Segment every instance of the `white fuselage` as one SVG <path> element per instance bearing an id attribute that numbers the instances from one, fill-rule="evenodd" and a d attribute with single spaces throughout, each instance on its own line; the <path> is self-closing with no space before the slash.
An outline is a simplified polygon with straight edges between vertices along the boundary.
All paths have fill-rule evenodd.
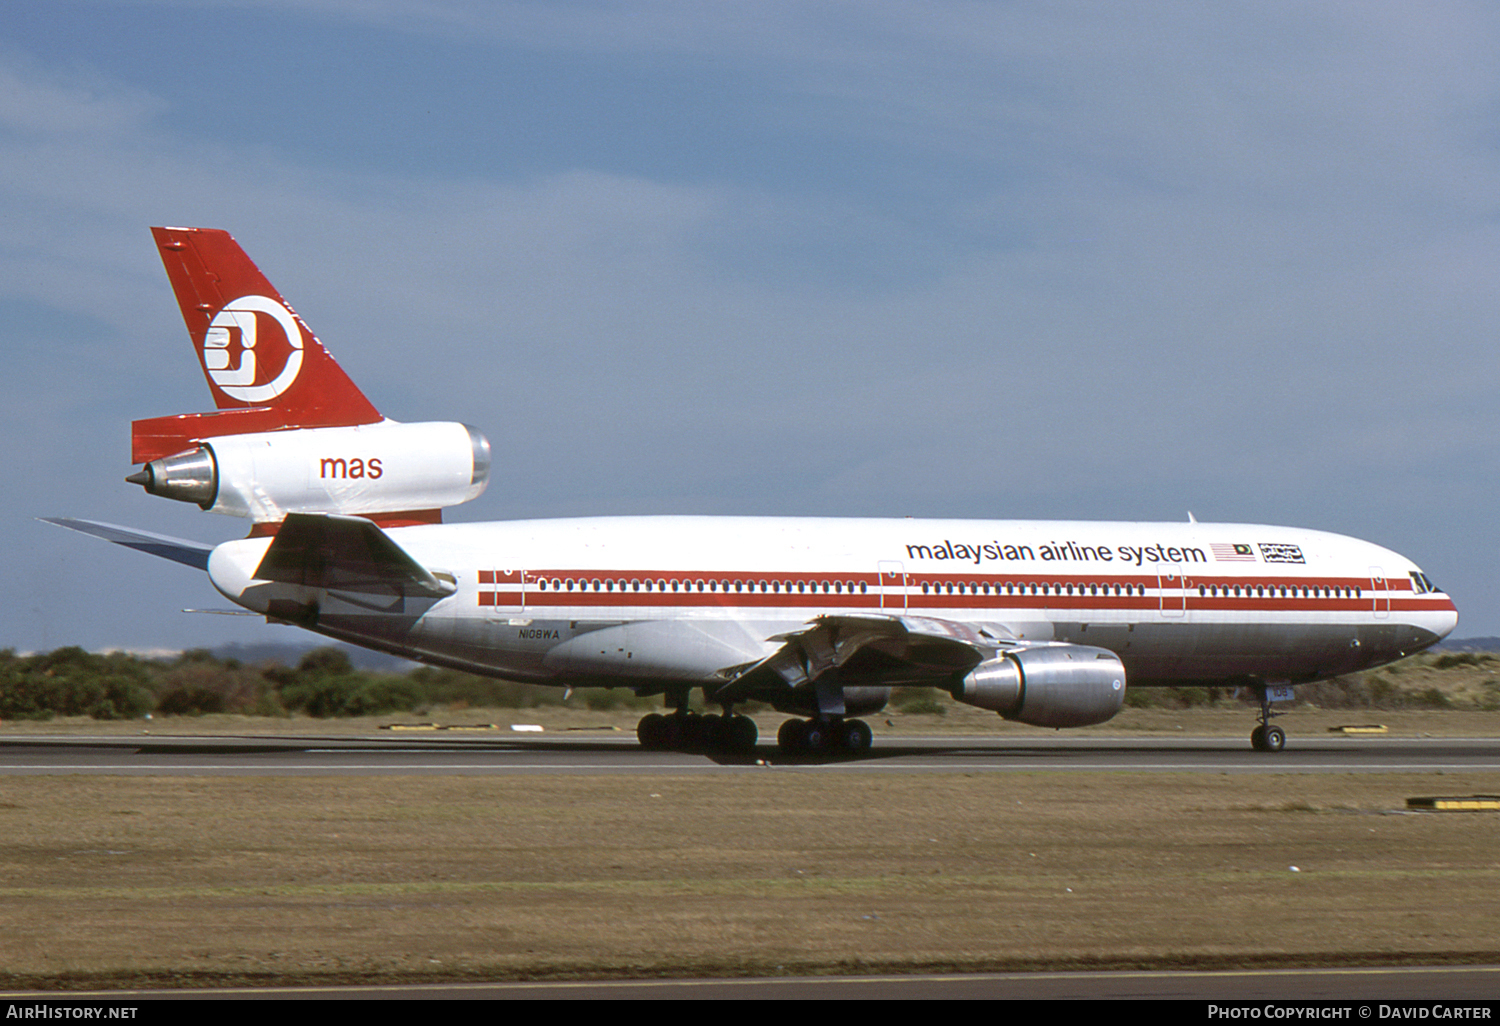
<path id="1" fill-rule="evenodd" d="M 209 562 L 212 581 L 228 598 L 259 612 L 274 612 L 273 599 L 318 609 L 315 631 L 428 661 L 543 683 L 652 686 L 702 683 L 764 658 L 815 617 L 844 614 L 959 622 L 1020 642 L 1061 641 L 1109 649 L 1121 656 L 1133 685 L 1315 680 L 1383 663 L 1429 646 L 1457 625 L 1455 606 L 1405 557 L 1377 545 L 1326 532 L 1240 524 L 686 517 L 623 517 L 418 526 L 387 529 L 390 537 L 424 567 L 451 575 L 458 589 L 446 598 L 388 600 L 257 582 L 252 577 L 271 539 L 253 538 L 221 544 Z"/>

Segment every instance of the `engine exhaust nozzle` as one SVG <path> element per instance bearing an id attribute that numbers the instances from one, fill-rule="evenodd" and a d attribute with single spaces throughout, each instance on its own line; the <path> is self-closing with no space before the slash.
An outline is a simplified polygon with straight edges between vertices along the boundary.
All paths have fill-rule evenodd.
<path id="1" fill-rule="evenodd" d="M 214 504 L 218 489 L 217 465 L 211 447 L 200 446 L 193 449 L 149 462 L 139 471 L 126 477 L 127 483 L 140 485 L 150 494 L 179 501 L 193 502 L 206 510 Z"/>

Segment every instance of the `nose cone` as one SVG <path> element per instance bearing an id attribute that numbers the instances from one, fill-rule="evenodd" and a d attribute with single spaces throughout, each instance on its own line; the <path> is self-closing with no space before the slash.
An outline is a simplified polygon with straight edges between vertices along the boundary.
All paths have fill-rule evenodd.
<path id="1" fill-rule="evenodd" d="M 1448 608 L 1435 616 L 1436 621 L 1434 628 L 1437 635 L 1437 640 L 1441 640 L 1449 635 L 1456 627 L 1459 621 L 1459 615 L 1457 609 L 1450 602 Z"/>
<path id="2" fill-rule="evenodd" d="M 1404 646 L 1406 654 L 1428 648 L 1444 639 L 1455 629 L 1459 620 L 1459 613 L 1450 601 L 1444 601 L 1440 608 L 1426 608 L 1411 615 L 1412 619 L 1407 627 L 1413 643 L 1408 646 Z"/>

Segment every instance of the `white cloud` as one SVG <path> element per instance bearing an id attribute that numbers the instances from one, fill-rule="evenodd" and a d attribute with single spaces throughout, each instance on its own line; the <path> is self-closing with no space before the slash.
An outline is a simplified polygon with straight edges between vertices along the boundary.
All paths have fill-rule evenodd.
<path id="1" fill-rule="evenodd" d="M 45 137 L 74 136 L 82 134 L 116 136 L 139 129 L 163 108 L 160 101 L 116 82 L 90 81 L 75 75 L 64 80 L 12 55 L 0 60 L 0 129 Z"/>
<path id="2" fill-rule="evenodd" d="M 1024 513 L 1085 496 L 1075 515 L 1108 516 L 1130 508 L 1174 516 L 1192 495 L 1303 513 L 1414 520 L 1410 495 L 1430 487 L 1434 462 L 1493 459 L 1497 300 L 1495 16 L 1479 5 L 1179 5 L 773 4 L 516 5 L 316 2 L 255 5 L 274 12 L 492 39 L 497 60 L 515 46 L 718 63 L 765 85 L 763 118 L 785 122 L 792 153 L 827 165 L 815 189 L 794 171 L 747 181 L 732 168 L 700 167 L 676 180 L 545 160 L 528 176 L 395 174 L 187 133 L 170 122 L 171 101 L 127 83 L 13 56 L 0 70 L 0 297 L 98 322 L 102 334 L 67 372 L 80 386 L 65 403 L 37 401 L 45 370 L 0 382 L 11 449 L 28 432 L 27 468 L 49 482 L 107 481 L 119 520 L 141 515 L 139 496 L 120 485 L 126 419 L 199 408 L 206 399 L 145 227 L 189 222 L 231 229 L 377 403 L 399 418 L 460 417 L 489 432 L 502 462 L 481 514 L 665 511 Z M 877 171 L 934 185 L 888 203 L 860 179 Z M 888 161 L 872 170 L 855 151 Z"/>

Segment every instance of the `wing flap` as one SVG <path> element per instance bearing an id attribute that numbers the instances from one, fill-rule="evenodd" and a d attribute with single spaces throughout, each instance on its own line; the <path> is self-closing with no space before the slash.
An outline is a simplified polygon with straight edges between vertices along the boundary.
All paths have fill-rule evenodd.
<path id="1" fill-rule="evenodd" d="M 812 621 L 806 629 L 773 638 L 784 642 L 781 648 L 760 662 L 744 667 L 716 692 L 716 700 L 738 700 L 769 688 L 795 688 L 835 674 L 843 683 L 864 686 L 939 685 L 969 671 L 1009 640 L 972 625 L 939 619 L 908 617 L 823 616 Z"/>
<path id="2" fill-rule="evenodd" d="M 253 575 L 256 579 L 331 590 L 441 598 L 456 592 L 456 585 L 422 566 L 369 519 L 342 515 L 293 513 L 287 516 Z"/>

